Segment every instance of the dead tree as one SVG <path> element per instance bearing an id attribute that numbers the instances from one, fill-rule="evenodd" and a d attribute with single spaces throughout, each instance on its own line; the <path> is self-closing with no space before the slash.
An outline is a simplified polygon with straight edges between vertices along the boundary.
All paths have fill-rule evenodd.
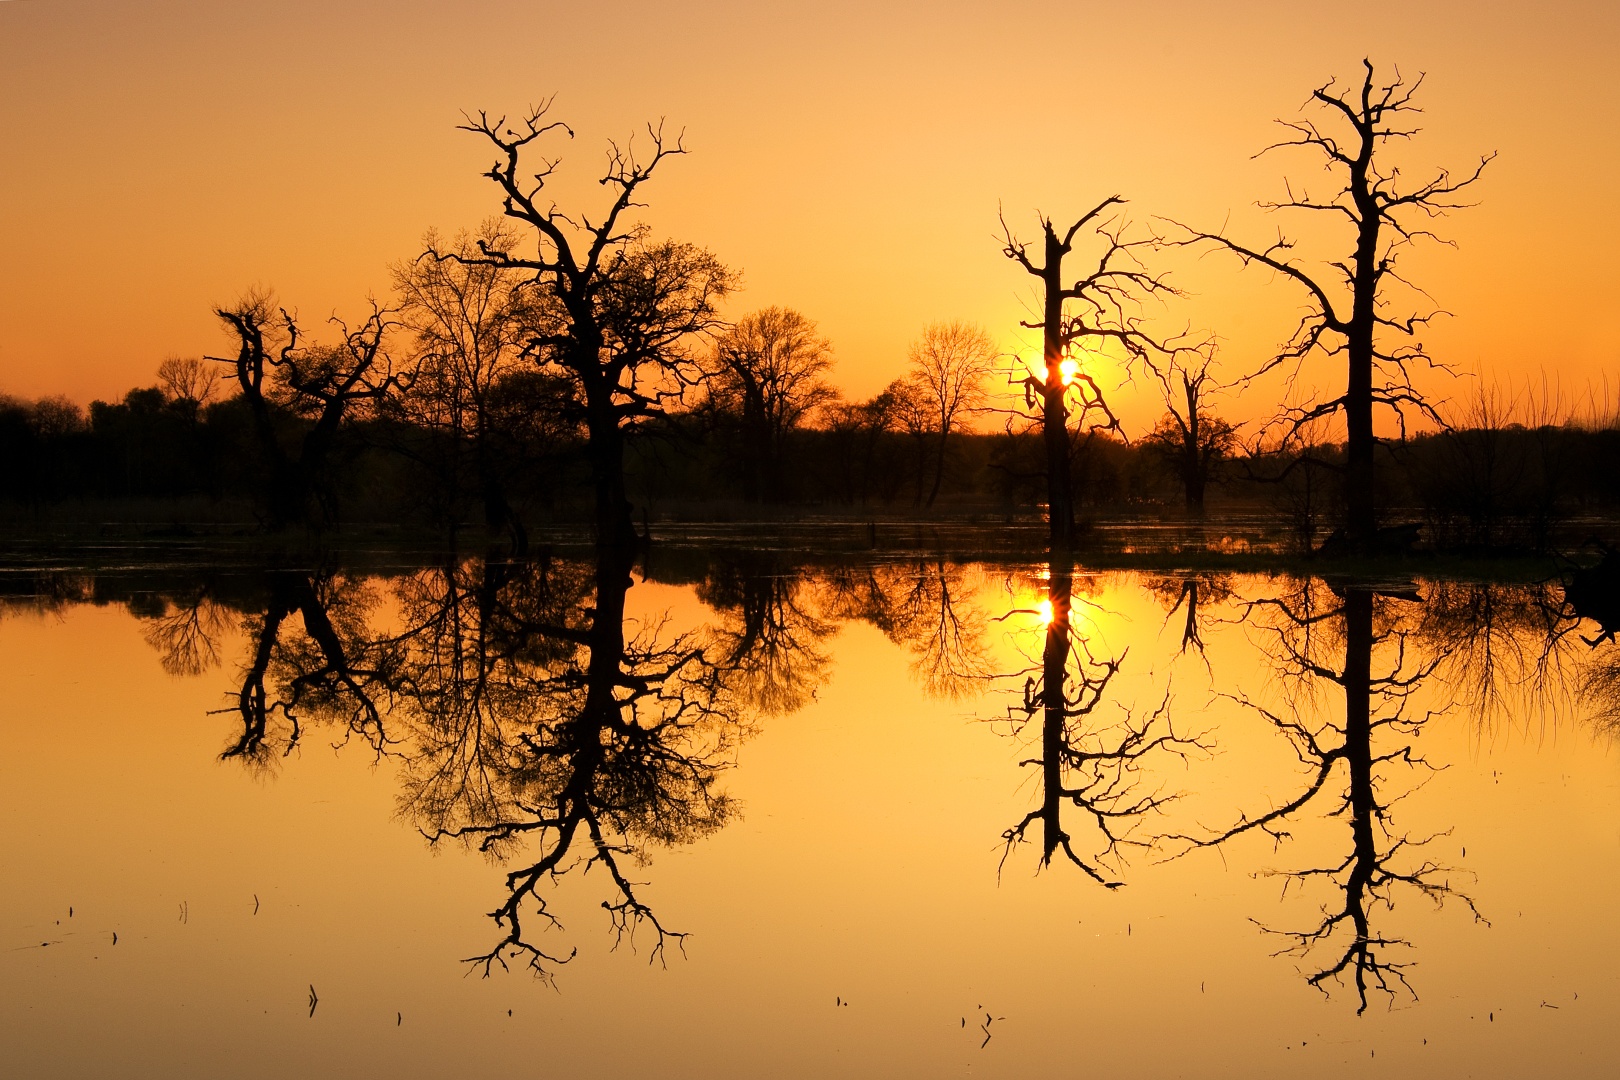
<path id="1" fill-rule="evenodd" d="M 355 330 L 334 317 L 342 342 L 330 347 L 303 346 L 296 317 L 278 306 L 268 294 L 250 293 L 232 307 L 215 310 L 237 340 L 237 356 L 208 358 L 231 366 L 243 399 L 252 415 L 254 431 L 268 471 L 263 498 L 269 527 L 277 529 L 296 524 L 320 528 L 333 523 L 336 509 L 329 468 L 343 426 L 362 405 L 376 402 L 402 386 L 402 377 L 394 372 L 385 341 L 395 325 L 391 312 L 373 302 L 371 313 Z M 301 432 L 295 439 L 283 437 L 286 417 L 296 418 Z M 296 442 L 296 453 L 287 443 Z"/>
<path id="2" fill-rule="evenodd" d="M 1317 151 L 1341 188 L 1325 199 L 1287 185 L 1285 199 L 1263 208 L 1308 210 L 1346 221 L 1352 236 L 1350 256 L 1327 263 L 1339 282 L 1293 258 L 1294 243 L 1283 235 L 1266 248 L 1242 245 L 1219 233 L 1190 230 L 1189 243 L 1211 243 L 1236 255 L 1244 266 L 1259 264 L 1289 279 L 1305 290 L 1311 306 L 1279 353 L 1249 378 L 1288 364 L 1294 379 L 1307 357 L 1346 357 L 1346 389 L 1341 395 L 1288 408 L 1280 416 L 1284 443 L 1312 421 L 1342 412 L 1347 440 L 1344 476 L 1346 546 L 1353 551 L 1372 553 L 1377 535 L 1374 410 L 1379 405 L 1391 409 L 1404 435 L 1407 413 L 1413 409 L 1440 424 L 1439 416 L 1411 381 L 1409 369 L 1416 362 L 1436 366 L 1417 336 L 1440 312 L 1396 313 L 1395 287 L 1409 284 L 1396 271 L 1398 256 L 1419 239 L 1437 239 L 1426 222 L 1467 205 L 1458 194 L 1477 181 L 1494 154 L 1485 156 L 1465 177 L 1456 180 L 1445 169 L 1415 185 L 1404 184 L 1400 169 L 1387 160 L 1389 144 L 1412 139 L 1418 132 L 1407 117 L 1420 111 L 1412 102 L 1424 76 L 1407 83 L 1399 74 L 1381 86 L 1366 60 L 1360 88 L 1328 82 L 1310 96 L 1343 131 L 1326 129 L 1313 120 L 1279 121 L 1290 136 L 1262 151 L 1301 146 Z"/>
<path id="3" fill-rule="evenodd" d="M 1041 320 L 1021 324 L 1043 332 L 1042 371 L 1021 378 L 1026 406 L 1042 433 L 1046 470 L 1050 543 L 1054 551 L 1069 551 L 1075 542 L 1075 496 L 1071 464 L 1071 435 L 1081 430 L 1118 429 L 1118 423 L 1093 375 L 1084 369 L 1084 347 L 1100 348 L 1111 342 L 1124 351 L 1127 361 L 1143 359 L 1163 346 L 1145 333 L 1138 310 L 1148 297 L 1176 294 L 1163 277 L 1147 270 L 1140 257 L 1153 241 L 1124 239 L 1125 222 L 1103 216 L 1125 200 L 1112 195 L 1060 232 L 1051 219 L 1041 215 L 1042 240 L 1041 263 L 1034 262 L 1028 243 L 1018 240 L 1002 218 L 1004 254 L 1041 282 Z M 1100 250 L 1082 273 L 1065 286 L 1064 259 L 1072 253 L 1078 232 L 1094 222 Z"/>
<path id="4" fill-rule="evenodd" d="M 1238 445 L 1235 427 L 1211 411 L 1209 399 L 1226 387 L 1215 375 L 1213 346 L 1197 349 L 1177 350 L 1163 362 L 1149 365 L 1161 388 L 1167 410 L 1145 441 L 1158 452 L 1183 487 L 1186 509 L 1197 514 L 1203 514 L 1206 491 L 1220 463 Z"/>
<path id="5" fill-rule="evenodd" d="M 575 383 L 583 409 L 594 494 L 597 543 L 606 546 L 632 545 L 637 540 L 623 471 L 627 430 L 659 413 L 699 378 L 702 370 L 688 348 L 692 338 L 718 327 L 717 302 L 733 288 L 736 278 L 711 253 L 689 244 L 649 240 L 647 227 L 632 221 L 640 190 L 666 158 L 687 152 L 679 139 L 667 141 L 660 128 L 649 127 L 652 154 L 643 160 L 630 145 L 609 144 L 607 167 L 599 182 L 612 196 L 598 218 L 570 215 L 549 201 L 546 185 L 559 163 L 554 159 L 532 160 L 538 142 L 558 134 L 573 137 L 563 122 L 548 120 L 549 100 L 513 124 L 480 111 L 461 128 L 484 137 L 500 154 L 485 175 L 499 190 L 503 214 L 531 230 L 536 254 L 527 256 L 504 244 L 480 241 L 480 254 L 472 259 L 448 251 L 434 256 L 525 272 L 537 302 L 554 314 L 554 326 L 530 338 L 525 351 L 540 365 L 561 372 Z"/>

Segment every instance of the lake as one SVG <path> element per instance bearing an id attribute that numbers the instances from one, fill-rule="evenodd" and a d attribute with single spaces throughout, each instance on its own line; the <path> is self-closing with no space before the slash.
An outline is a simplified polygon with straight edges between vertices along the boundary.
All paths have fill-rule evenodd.
<path id="1" fill-rule="evenodd" d="M 11 564 L 0 576 L 1 803 L 0 1021 L 8 1074 L 37 1077 L 558 1075 L 572 1077 L 1296 1076 L 1611 1076 L 1620 1065 L 1620 924 L 1610 916 L 1620 877 L 1620 649 L 1558 582 L 1111 569 L 912 551 L 838 555 L 799 550 L 656 548 L 644 561 L 571 549 L 526 556 L 393 554 L 276 560 L 116 551 Z"/>

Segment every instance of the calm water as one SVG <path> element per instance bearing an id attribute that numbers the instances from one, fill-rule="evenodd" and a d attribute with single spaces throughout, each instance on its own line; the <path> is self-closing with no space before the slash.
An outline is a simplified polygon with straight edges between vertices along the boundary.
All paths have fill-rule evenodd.
<path id="1" fill-rule="evenodd" d="M 0 627 L 0 860 L 0 1032 L 8 1076 L 623 1076 L 1145 1076 L 1612 1076 L 1620 1062 L 1620 927 L 1610 913 L 1620 880 L 1620 649 L 1566 603 L 1561 586 L 1091 572 L 924 557 L 821 564 L 688 553 L 656 556 L 649 572 L 577 559 L 460 561 L 380 571 L 139 566 L 8 574 Z"/>

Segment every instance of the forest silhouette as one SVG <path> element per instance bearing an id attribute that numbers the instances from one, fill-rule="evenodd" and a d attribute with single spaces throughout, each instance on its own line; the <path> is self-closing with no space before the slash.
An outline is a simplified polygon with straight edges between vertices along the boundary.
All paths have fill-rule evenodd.
<path id="1" fill-rule="evenodd" d="M 1507 390 L 1457 382 L 1449 401 L 1434 402 L 1413 382 L 1416 369 L 1449 370 L 1425 352 L 1418 335 L 1439 312 L 1395 268 L 1410 246 L 1444 240 L 1432 230 L 1485 175 L 1490 155 L 1457 176 L 1442 168 L 1412 182 L 1388 158 L 1390 144 L 1411 141 L 1421 79 L 1381 75 L 1369 61 L 1358 79 L 1317 87 L 1305 112 L 1266 153 L 1308 150 L 1322 159 L 1326 191 L 1289 181 L 1285 200 L 1263 205 L 1340 223 L 1346 257 L 1320 267 L 1301 261 L 1285 233 L 1267 247 L 1155 218 L 1133 224 L 1124 198 L 1109 195 L 1066 224 L 1041 214 L 1033 246 L 1003 217 L 1003 254 L 1037 283 L 1042 357 L 1029 361 L 998 353 L 988 329 L 947 318 L 919 330 L 905 375 L 868 400 L 847 400 L 829 380 L 833 346 L 807 314 L 782 306 L 723 316 L 740 275 L 701 245 L 655 237 L 638 216 L 654 179 L 688 151 L 662 124 L 608 150 L 599 205 L 562 208 L 551 200 L 557 149 L 574 135 L 548 102 L 515 118 L 476 112 L 462 125 L 495 160 L 486 173 L 498 213 L 470 233 L 425 235 L 421 253 L 392 267 L 393 291 L 353 327 L 335 319 L 321 334 L 269 291 L 252 291 L 214 310 L 229 348 L 216 356 L 166 359 L 155 384 L 82 410 L 63 398 L 0 401 L 0 493 L 14 528 L 89 520 L 327 534 L 346 524 L 485 531 L 525 547 L 530 529 L 586 523 L 603 546 L 638 544 L 650 521 L 785 520 L 806 516 L 1046 521 L 1049 547 L 1071 550 L 1096 517 L 1260 517 L 1292 551 L 1364 557 L 1430 550 L 1549 555 L 1601 535 L 1620 500 L 1620 422 L 1606 406 L 1544 387 Z M 1245 366 L 1220 355 L 1219 328 L 1166 331 L 1182 293 L 1161 264 L 1182 248 L 1225 253 L 1303 293 L 1307 314 L 1273 356 Z M 1147 431 L 1126 432 L 1109 398 L 1145 394 L 1163 409 Z M 1255 379 L 1281 369 L 1296 392 L 1267 413 L 1245 397 Z M 1126 376 L 1109 386 L 1093 368 L 1106 355 Z M 1309 390 L 1343 378 L 1343 393 Z"/>

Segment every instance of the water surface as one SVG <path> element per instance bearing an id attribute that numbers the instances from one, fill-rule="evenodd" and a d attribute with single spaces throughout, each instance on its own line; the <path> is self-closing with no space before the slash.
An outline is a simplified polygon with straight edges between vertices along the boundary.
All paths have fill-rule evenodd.
<path id="1" fill-rule="evenodd" d="M 9 575 L 0 635 L 0 791 L 7 872 L 0 893 L 0 1025 L 11 1070 L 26 1076 L 428 1076 L 489 1071 L 605 1077 L 643 1069 L 676 1076 L 1188 1075 L 1611 1075 L 1620 1058 L 1614 919 L 1620 824 L 1614 720 L 1620 715 L 1620 649 L 1566 602 L 1561 585 L 1124 572 L 958 561 L 939 553 L 841 560 L 678 551 L 634 568 L 580 557 L 403 559 L 393 566 L 118 566 Z"/>

